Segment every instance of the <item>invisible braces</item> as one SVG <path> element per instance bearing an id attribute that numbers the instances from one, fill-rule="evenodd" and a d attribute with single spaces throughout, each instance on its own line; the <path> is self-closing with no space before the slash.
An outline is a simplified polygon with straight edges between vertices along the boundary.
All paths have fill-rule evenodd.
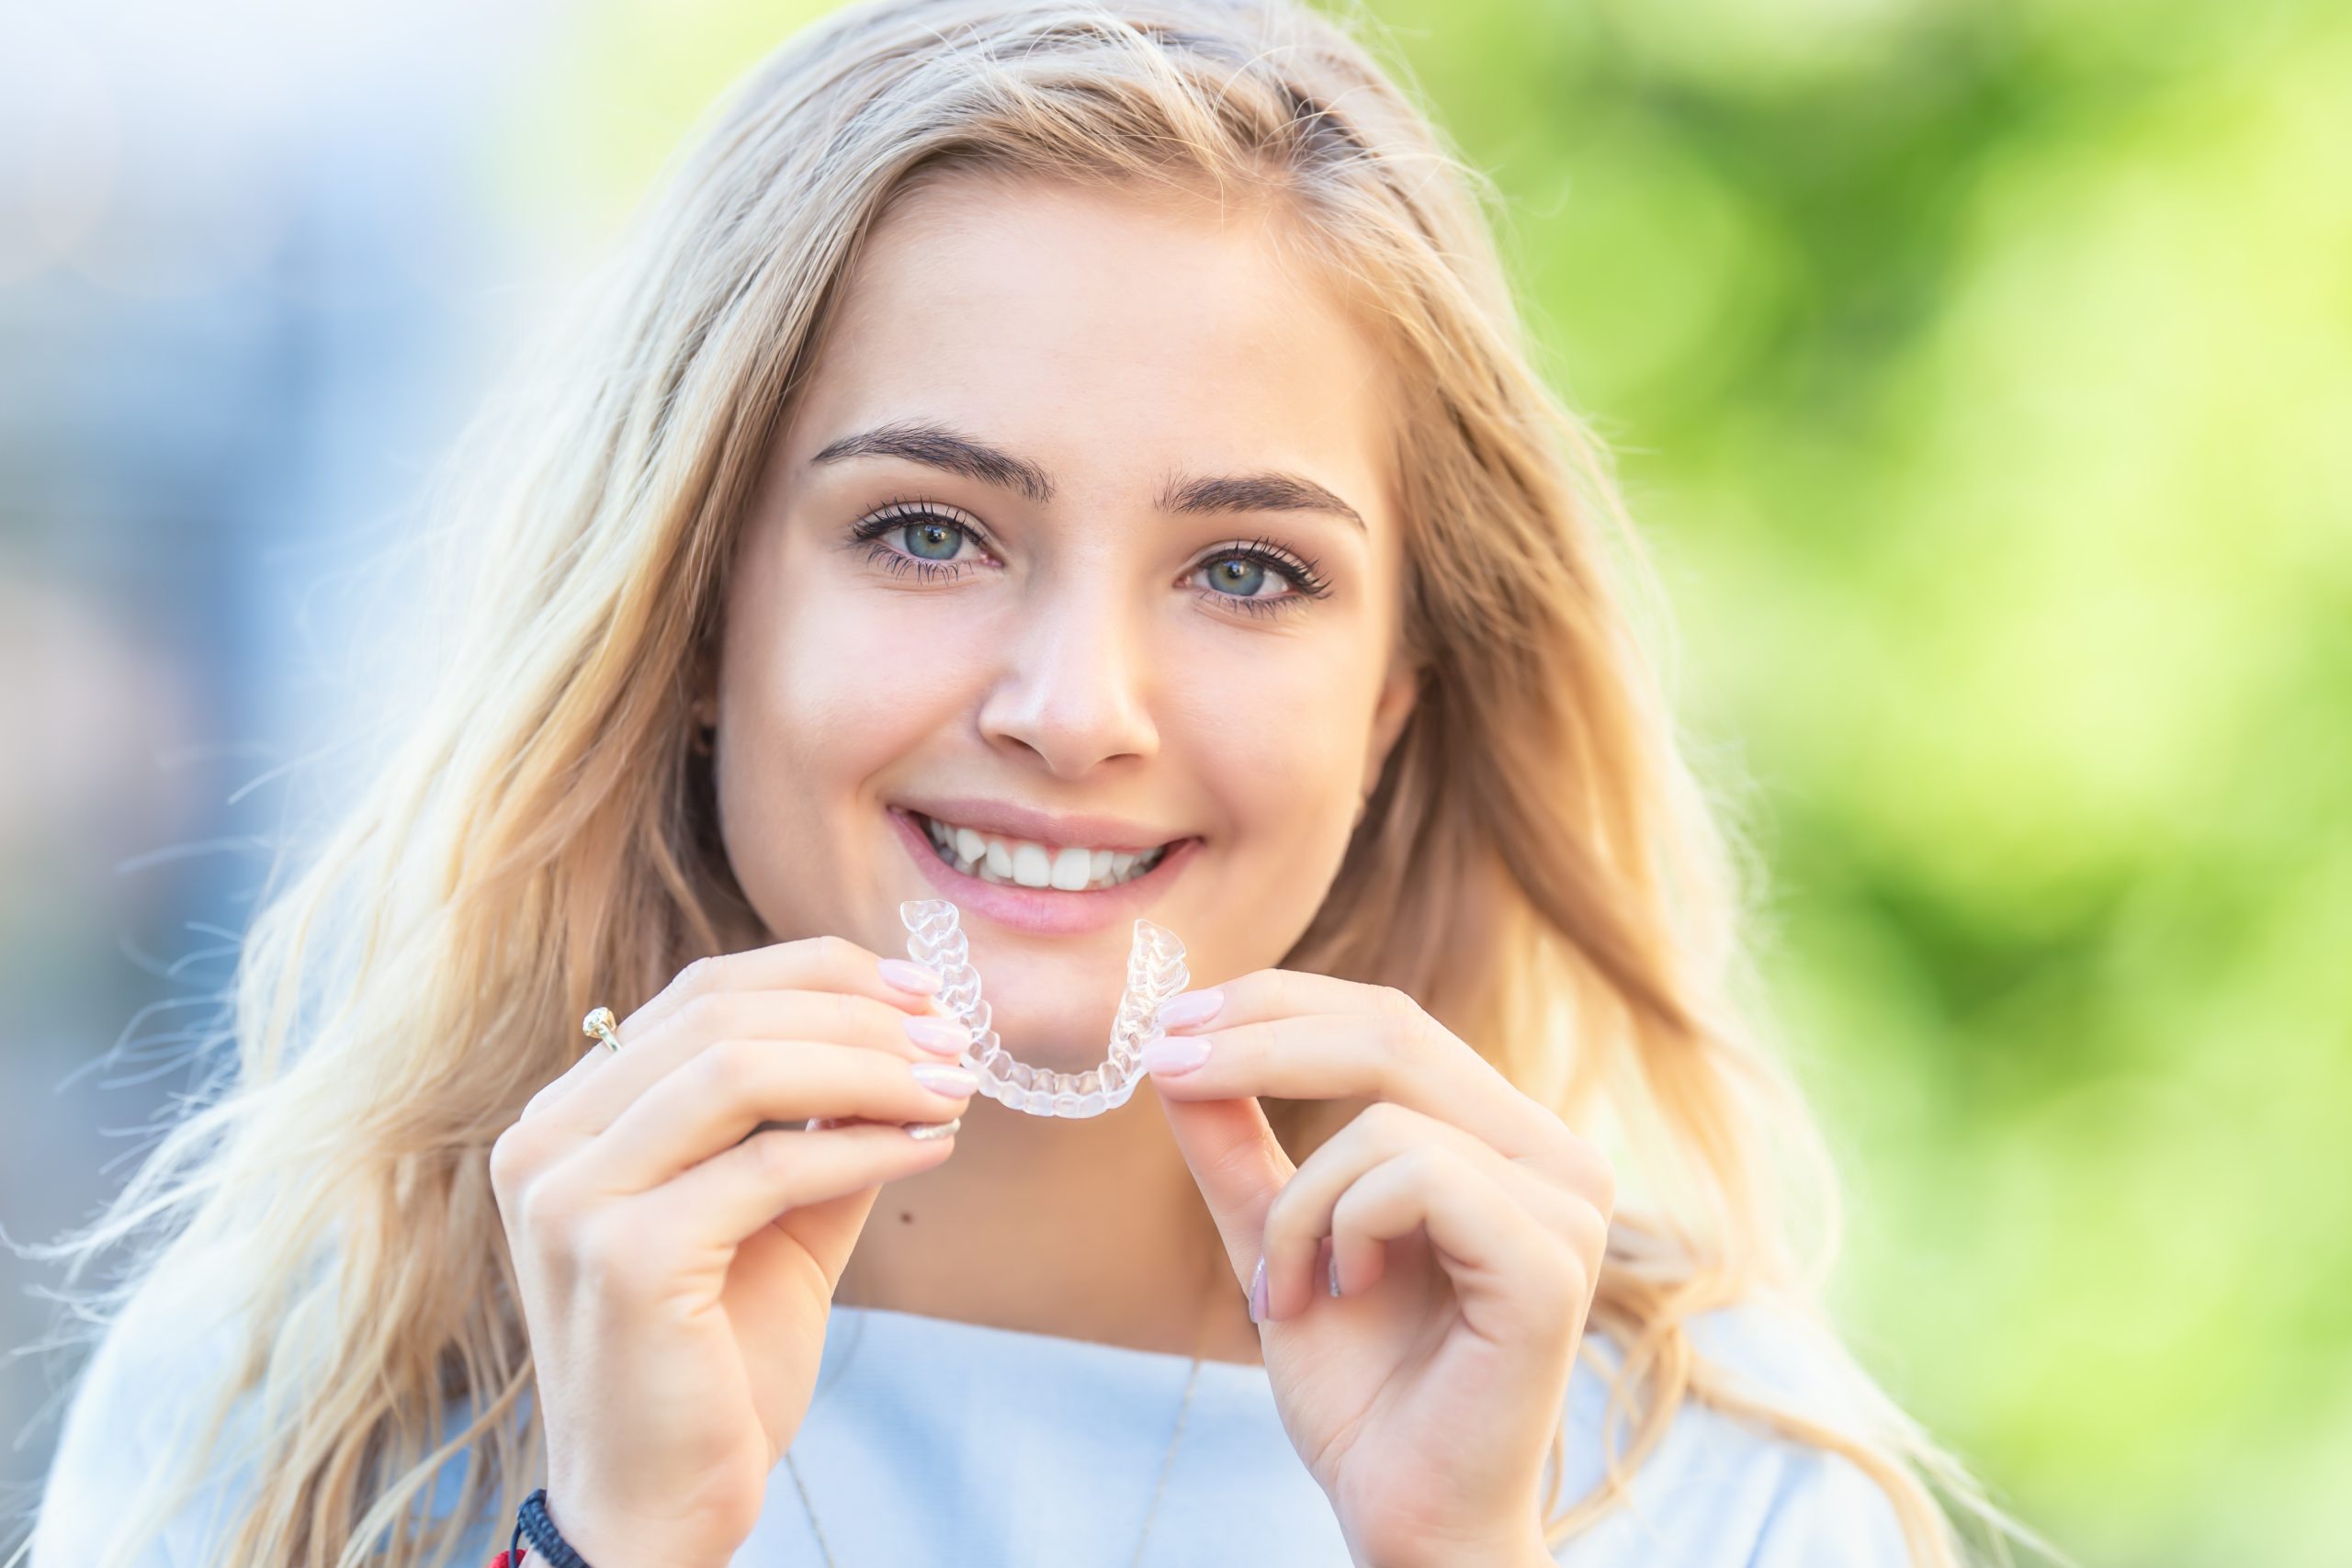
<path id="1" fill-rule="evenodd" d="M 1126 1102 L 1141 1077 L 1141 1050 L 1163 1032 L 1157 1017 L 1159 1006 L 1190 985 L 1182 944 L 1173 932 L 1140 917 L 1135 922 L 1125 989 L 1114 1019 L 1107 1057 L 1099 1066 L 1073 1074 L 1030 1066 L 1013 1059 L 990 1026 L 990 1006 L 982 997 L 957 907 L 945 898 L 902 901 L 899 914 L 909 931 L 909 957 L 940 973 L 945 981 L 937 996 L 966 1027 L 968 1038 L 959 1061 L 978 1077 L 980 1091 L 1013 1109 L 1042 1116 L 1091 1117 Z"/>

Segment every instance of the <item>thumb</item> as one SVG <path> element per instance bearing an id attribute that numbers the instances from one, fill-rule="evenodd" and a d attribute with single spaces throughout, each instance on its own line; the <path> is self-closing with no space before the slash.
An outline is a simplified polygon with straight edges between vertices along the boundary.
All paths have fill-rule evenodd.
<path id="1" fill-rule="evenodd" d="M 1272 1201 L 1296 1168 L 1282 1147 L 1255 1096 L 1221 1100 L 1159 1100 L 1176 1141 L 1216 1222 L 1238 1280 L 1247 1282 L 1261 1253 L 1264 1217 Z"/>
<path id="2" fill-rule="evenodd" d="M 820 1265 L 830 1290 L 837 1290 L 842 1274 L 882 1190 L 878 1184 L 837 1195 L 832 1198 L 789 1210 L 771 1222 L 774 1228 L 792 1237 Z"/>

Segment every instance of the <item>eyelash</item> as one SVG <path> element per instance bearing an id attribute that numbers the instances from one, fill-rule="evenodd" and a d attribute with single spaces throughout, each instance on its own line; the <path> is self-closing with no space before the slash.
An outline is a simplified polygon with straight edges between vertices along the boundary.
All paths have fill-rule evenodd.
<path id="1" fill-rule="evenodd" d="M 952 528 L 986 549 L 989 541 L 978 525 L 942 509 L 938 504 L 920 497 L 893 501 L 859 521 L 852 529 L 853 541 L 865 545 L 865 556 L 899 576 L 912 572 L 929 581 L 962 576 L 965 563 L 933 561 L 912 557 L 887 543 L 886 535 L 915 524 L 927 523 Z M 1292 583 L 1295 592 L 1269 598 L 1227 594 L 1204 588 L 1199 593 L 1257 616 L 1281 613 L 1329 595 L 1330 585 L 1318 572 L 1317 560 L 1300 558 L 1263 536 L 1253 540 L 1221 548 L 1197 564 L 1193 570 L 1229 559 L 1246 559 L 1276 571 Z"/>

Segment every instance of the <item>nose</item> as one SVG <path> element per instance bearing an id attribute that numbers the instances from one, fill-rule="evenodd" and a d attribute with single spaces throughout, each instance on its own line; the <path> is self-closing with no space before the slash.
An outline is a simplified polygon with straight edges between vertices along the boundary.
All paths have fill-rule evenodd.
<path id="1" fill-rule="evenodd" d="M 1044 585 L 1023 608 L 1018 634 L 1006 638 L 978 722 L 990 746 L 1020 746 L 1035 753 L 1056 776 L 1077 779 L 1104 761 L 1125 757 L 1149 757 L 1158 748 L 1150 698 L 1154 677 L 1146 614 L 1124 595 L 1114 573 L 1101 572 L 1089 581 Z"/>

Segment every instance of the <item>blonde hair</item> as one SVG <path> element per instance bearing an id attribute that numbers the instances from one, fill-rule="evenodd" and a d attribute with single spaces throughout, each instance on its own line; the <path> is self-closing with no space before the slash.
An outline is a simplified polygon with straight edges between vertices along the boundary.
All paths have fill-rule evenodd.
<path id="1" fill-rule="evenodd" d="M 254 919 L 234 986 L 235 1058 L 95 1224 L 53 1251 L 74 1265 L 152 1230 L 143 1273 L 91 1307 L 219 1301 L 235 1353 L 184 1464 L 144 1486 L 125 1549 L 172 1517 L 201 1457 L 241 1455 L 256 1477 L 213 1542 L 228 1563 L 445 1562 L 466 1529 L 513 1512 L 540 1449 L 530 1353 L 487 1169 L 491 1142 L 582 1047 L 565 1024 L 599 1002 L 631 1009 L 692 958 L 766 941 L 718 848 L 707 770 L 691 744 L 687 671 L 710 648 L 723 569 L 754 477 L 815 355 L 842 281 L 881 214 L 918 179 L 960 169 L 1264 201 L 1372 318 L 1417 399 L 1396 440 L 1408 571 L 1406 630 L 1421 692 L 1317 917 L 1283 964 L 1400 987 L 1563 1117 L 1617 1144 L 1628 1171 L 1589 1327 L 1618 1350 L 1604 1483 L 1562 1511 L 1563 1436 L 1547 1469 L 1555 1543 L 1616 1506 L 1682 1403 L 1695 1400 L 1849 1459 L 1886 1491 L 1921 1568 L 1963 1560 L 1932 1482 L 1984 1523 L 2017 1528 L 1837 1347 L 1818 1303 L 1838 1232 L 1836 1173 L 1790 1076 L 1756 1041 L 1731 849 L 1679 754 L 1666 699 L 1638 635 L 1651 590 L 1604 451 L 1535 372 L 1487 219 L 1493 197 L 1345 22 L 1278 0 L 1056 5 L 986 0 L 880 0 L 839 12 L 786 42 L 718 104 L 569 319 L 545 329 L 530 378 L 470 430 L 442 517 L 452 633 L 433 685 L 345 816 Z M 1787 1304 L 1848 1385 L 1836 1417 L 1742 1393 L 1686 1331 L 1696 1314 L 1765 1298 Z M 456 1508 L 432 1509 L 435 1482 L 468 1450 Z M 227 1420 L 243 1401 L 251 1421 L 232 1449 Z M 1793 1219 L 1825 1222 L 1808 1247 Z"/>

